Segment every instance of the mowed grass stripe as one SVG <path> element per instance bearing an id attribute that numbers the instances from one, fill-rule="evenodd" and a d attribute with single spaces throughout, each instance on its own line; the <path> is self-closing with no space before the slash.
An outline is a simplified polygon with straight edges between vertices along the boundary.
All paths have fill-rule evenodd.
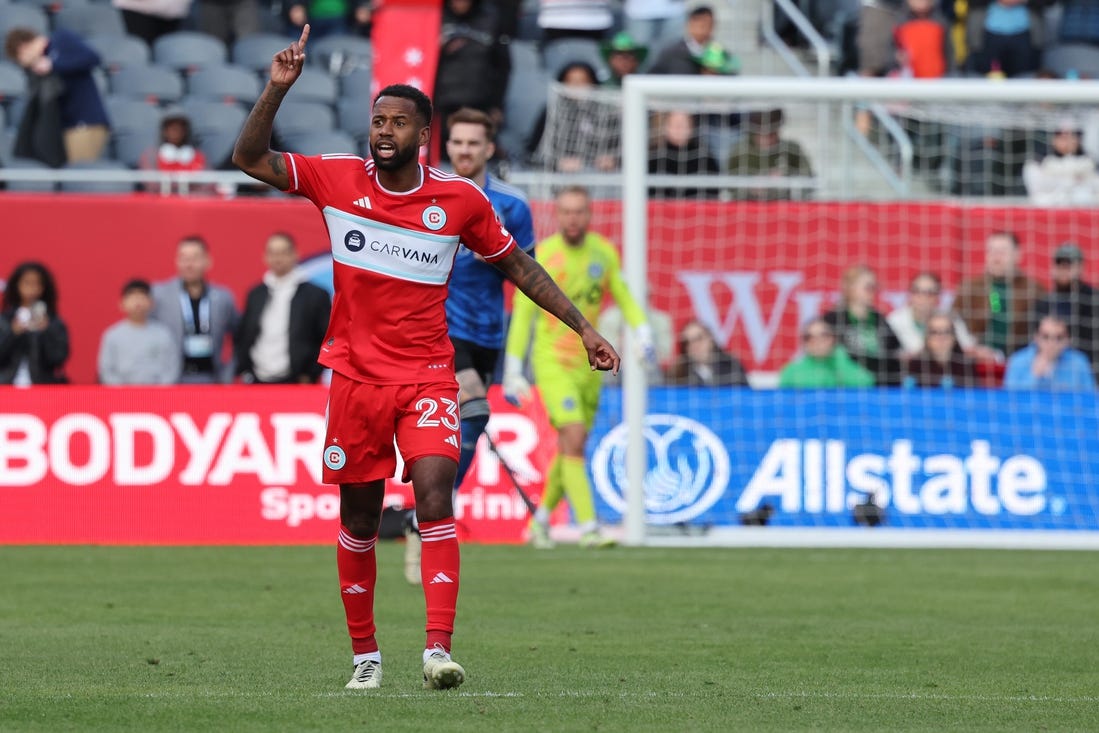
<path id="1" fill-rule="evenodd" d="M 401 545 L 379 545 L 378 625 L 385 672 L 381 691 L 361 693 L 342 690 L 351 669 L 331 547 L 218 548 L 0 547 L 0 730 L 341 730 L 351 727 L 391 731 L 656 730 L 1096 730 L 1096 608 L 1099 597 L 1097 557 L 1090 553 L 963 551 L 640 549 L 588 552 L 566 546 L 547 553 L 520 547 L 465 546 L 455 656 L 470 673 L 462 689 L 440 693 L 420 690 L 423 593 L 401 579 Z"/>

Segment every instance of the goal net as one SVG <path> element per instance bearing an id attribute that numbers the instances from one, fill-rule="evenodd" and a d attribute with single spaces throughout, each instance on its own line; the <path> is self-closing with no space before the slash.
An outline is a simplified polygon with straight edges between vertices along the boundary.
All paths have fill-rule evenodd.
<path id="1" fill-rule="evenodd" d="M 621 524 L 630 543 L 1099 546 L 1099 415 L 1091 388 L 1098 312 L 1084 292 L 1057 293 L 1054 281 L 1072 270 L 1091 280 L 1099 255 L 1099 184 L 1086 153 L 1099 128 L 1093 107 L 1096 83 L 878 80 L 629 77 L 622 93 L 587 93 L 553 87 L 534 198 L 548 200 L 555 184 L 586 182 L 596 195 L 592 228 L 621 243 L 631 291 L 646 302 L 661 345 L 661 370 L 643 370 L 626 343 L 623 381 L 608 388 L 589 446 L 590 470 L 602 521 Z M 1044 365 L 1063 329 L 1080 354 L 1056 357 L 1055 377 Z M 1082 142 L 1083 156 L 1065 155 L 1059 147 L 1070 132 Z M 535 213 L 542 235 L 553 229 L 549 208 Z M 732 359 L 707 362 L 708 338 Z"/>

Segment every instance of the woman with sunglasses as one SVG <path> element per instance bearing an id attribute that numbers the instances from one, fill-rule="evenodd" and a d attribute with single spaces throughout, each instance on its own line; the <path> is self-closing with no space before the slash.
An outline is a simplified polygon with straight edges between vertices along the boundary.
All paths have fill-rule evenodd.
<path id="1" fill-rule="evenodd" d="M 923 349 L 905 362 L 904 386 L 935 387 L 971 387 L 977 384 L 976 368 L 974 362 L 964 354 L 958 343 L 954 321 L 949 313 L 937 313 L 928 318 L 925 329 L 925 341 Z"/>

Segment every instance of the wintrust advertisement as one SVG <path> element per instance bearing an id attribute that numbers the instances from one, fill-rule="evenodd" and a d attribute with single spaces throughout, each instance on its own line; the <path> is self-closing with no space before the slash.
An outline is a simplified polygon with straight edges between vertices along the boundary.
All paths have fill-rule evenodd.
<path id="1" fill-rule="evenodd" d="M 651 391 L 645 432 L 650 460 L 644 487 L 648 521 L 653 524 L 737 525 L 743 516 L 766 506 L 771 507 L 770 525 L 796 527 L 851 527 L 854 507 L 870 500 L 884 510 L 884 525 L 899 528 L 1099 531 L 1099 407 L 1093 394 L 965 390 L 754 391 L 738 389 L 691 390 L 662 387 Z M 591 468 L 603 518 L 615 522 L 625 508 L 625 428 L 620 422 L 619 394 L 608 391 L 591 443 Z"/>
<path id="2" fill-rule="evenodd" d="M 325 543 L 336 537 L 339 513 L 338 488 L 320 484 L 327 391 L 322 387 L 241 386 L 148 388 L 50 387 L 0 388 L 0 544 L 34 543 L 170 544 Z M 495 453 L 480 451 L 456 500 L 456 520 L 463 539 L 486 542 L 520 542 L 527 520 L 527 510 Z M 543 438 L 551 430 L 538 406 L 516 413 L 502 400 L 491 394 L 495 412 L 488 427 L 500 454 L 530 495 L 540 496 L 544 470 L 552 455 L 554 441 Z M 389 480 L 385 497 L 389 505 L 412 506 L 411 485 Z"/>

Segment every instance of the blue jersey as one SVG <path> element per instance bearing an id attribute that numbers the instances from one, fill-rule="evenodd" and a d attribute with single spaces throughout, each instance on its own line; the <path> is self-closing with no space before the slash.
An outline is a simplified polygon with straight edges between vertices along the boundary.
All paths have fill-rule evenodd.
<path id="1" fill-rule="evenodd" d="M 468 341 L 485 348 L 502 349 L 505 338 L 503 288 L 504 276 L 498 269 L 479 258 L 463 244 L 458 250 L 449 284 L 449 292 L 446 302 L 446 312 L 450 337 Z M 522 191 L 486 174 L 484 191 L 496 212 L 521 249 L 532 255 L 535 243 L 532 216 L 526 197 Z"/>

